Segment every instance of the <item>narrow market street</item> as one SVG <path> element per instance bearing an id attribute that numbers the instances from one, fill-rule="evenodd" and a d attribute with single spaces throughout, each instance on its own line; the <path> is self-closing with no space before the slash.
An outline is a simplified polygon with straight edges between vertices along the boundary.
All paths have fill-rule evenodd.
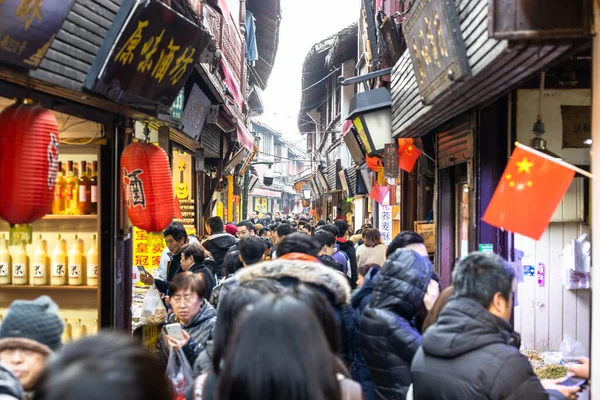
<path id="1" fill-rule="evenodd" d="M 593 253 L 600 253 L 600 215 L 593 202 L 600 194 L 600 53 L 600 1 L 585 0 L 175 0 L 0 0 L 0 186 L 4 189 L 0 198 L 0 400 L 98 399 L 217 400 L 367 400 L 592 399 L 592 380 L 600 380 L 600 346 L 592 341 L 600 326 L 600 296 L 593 296 Z"/>

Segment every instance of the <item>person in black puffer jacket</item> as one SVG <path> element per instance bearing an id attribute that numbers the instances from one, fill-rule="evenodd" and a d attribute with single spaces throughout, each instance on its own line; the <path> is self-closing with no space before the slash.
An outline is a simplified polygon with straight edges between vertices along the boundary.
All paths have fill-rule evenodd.
<path id="1" fill-rule="evenodd" d="M 201 244 L 212 256 L 215 262 L 215 273 L 219 279 L 226 275 L 223 270 L 223 265 L 225 256 L 229 249 L 236 244 L 236 239 L 228 233 L 224 232 L 224 224 L 221 217 L 216 216 L 208 219 L 206 223 L 206 229 L 210 232 L 210 236 Z"/>
<path id="2" fill-rule="evenodd" d="M 432 276 L 432 266 L 428 259 L 409 249 L 399 249 L 388 258 L 382 269 L 372 294 L 370 303 L 365 310 L 360 321 L 360 337 L 362 352 L 371 373 L 375 388 L 375 398 L 383 400 L 404 400 L 412 380 L 410 370 L 412 359 L 421 343 L 421 335 L 412 323 L 421 306 Z"/>

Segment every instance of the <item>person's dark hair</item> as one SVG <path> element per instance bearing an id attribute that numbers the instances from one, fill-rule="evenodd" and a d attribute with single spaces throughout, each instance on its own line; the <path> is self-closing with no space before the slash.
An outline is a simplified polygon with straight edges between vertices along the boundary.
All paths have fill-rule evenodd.
<path id="1" fill-rule="evenodd" d="M 386 258 L 388 257 L 398 249 L 403 248 L 411 244 L 424 244 L 424 240 L 422 236 L 416 232 L 410 231 L 402 231 L 394 238 L 388 247 L 386 253 Z"/>
<path id="2" fill-rule="evenodd" d="M 274 294 L 278 294 L 284 291 L 285 287 L 275 279 L 261 278 L 256 278 L 249 281 L 244 282 L 240 284 L 240 287 L 243 287 L 255 290 L 259 292 L 263 295 Z"/>
<path id="3" fill-rule="evenodd" d="M 298 223 L 298 229 L 302 228 L 308 230 L 312 236 L 313 232 L 314 234 L 314 229 L 308 222 L 302 221 Z"/>
<path id="4" fill-rule="evenodd" d="M 492 302 L 495 294 L 499 292 L 508 301 L 512 293 L 513 280 L 515 276 L 514 269 L 501 257 L 495 254 L 475 252 L 470 254 L 459 262 L 455 267 L 452 274 L 452 282 L 454 289 L 454 294 L 458 297 L 467 297 L 475 300 L 487 309 Z"/>
<path id="5" fill-rule="evenodd" d="M 192 244 L 187 244 L 183 246 L 181 252 L 185 258 L 193 257 L 195 264 L 199 265 L 203 263 L 206 257 L 205 251 L 202 246 L 196 243 L 190 243 Z"/>
<path id="6" fill-rule="evenodd" d="M 216 374 L 220 374 L 221 366 L 226 348 L 232 335 L 237 321 L 241 313 L 248 311 L 251 306 L 257 303 L 264 297 L 259 291 L 247 287 L 239 286 L 232 290 L 228 294 L 219 304 L 217 315 L 217 321 L 214 329 L 213 352 L 212 360 L 213 364 L 213 369 Z"/>
<path id="7" fill-rule="evenodd" d="M 320 230 L 321 230 L 329 232 L 337 238 L 339 234 L 339 230 L 336 225 L 331 224 L 327 224 L 329 225 L 323 225 Z"/>
<path id="8" fill-rule="evenodd" d="M 300 284 L 293 287 L 286 293 L 291 295 L 298 300 L 306 304 L 312 310 L 319 321 L 330 347 L 332 353 L 336 355 L 340 354 L 341 350 L 340 337 L 340 328 L 336 321 L 334 312 L 331 304 L 324 295 L 304 284 Z"/>
<path id="9" fill-rule="evenodd" d="M 243 238 L 239 241 L 238 246 L 240 256 L 247 266 L 251 265 L 256 264 L 261 261 L 265 251 L 266 247 L 266 243 L 262 238 L 254 236 Z"/>
<path id="10" fill-rule="evenodd" d="M 345 236 L 348 231 L 349 227 L 347 222 L 345 220 L 341 220 L 339 219 L 334 221 L 335 226 L 338 228 L 339 232 L 337 236 L 337 237 L 341 238 Z"/>
<path id="11" fill-rule="evenodd" d="M 264 236 L 269 232 L 271 232 L 271 229 L 269 228 L 263 227 L 265 228 L 262 228 L 259 232 L 259 236 Z"/>
<path id="12" fill-rule="evenodd" d="M 365 246 L 367 247 L 371 247 L 371 248 L 383 243 L 381 239 L 381 234 L 379 230 L 375 228 L 368 230 L 368 231 L 365 237 L 364 242 Z"/>
<path id="13" fill-rule="evenodd" d="M 289 235 L 295 232 L 293 227 L 289 224 L 285 223 L 282 223 L 277 229 L 276 231 L 278 236 L 281 237 Z"/>
<path id="14" fill-rule="evenodd" d="M 321 250 L 323 246 L 334 246 L 336 242 L 336 237 L 331 233 L 325 230 L 320 230 L 316 231 L 312 237 L 315 242 L 317 242 L 320 247 Z"/>
<path id="15" fill-rule="evenodd" d="M 146 400 L 144 399 L 167 400 L 172 399 L 171 385 L 164 372 L 164 365 L 146 349 L 126 335 L 114 333 L 103 332 L 97 335 L 85 337 L 66 345 L 57 356 L 50 359 L 38 381 L 34 399 L 41 400 L 84 399 L 94 400 L 115 399 Z"/>
<path id="16" fill-rule="evenodd" d="M 317 227 L 321 227 L 326 225 L 326 222 L 324 220 L 321 220 L 317 221 L 316 225 Z"/>
<path id="17" fill-rule="evenodd" d="M 211 233 L 212 234 L 216 234 L 223 233 L 224 231 L 224 223 L 221 217 L 217 216 L 214 216 L 207 219 L 206 224 L 210 227 Z"/>
<path id="18" fill-rule="evenodd" d="M 246 227 L 247 230 L 256 232 L 255 226 L 252 222 L 245 220 L 247 221 L 242 221 L 237 224 L 236 226 L 239 227 Z"/>
<path id="19" fill-rule="evenodd" d="M 187 233 L 182 223 L 178 222 L 173 222 L 164 230 L 163 235 L 165 238 L 170 235 L 171 236 L 172 236 L 174 240 L 179 241 L 184 238 L 184 242 L 187 241 Z"/>
<path id="20" fill-rule="evenodd" d="M 291 400 L 341 400 L 341 393 L 334 366 L 335 360 L 318 321 L 313 312 L 303 303 L 290 296 L 278 296 L 264 299 L 250 311 L 237 327 L 232 341 L 226 349 L 225 368 L 220 374 L 216 396 L 220 400 L 238 400 L 242 392 L 245 400 L 282 399 Z"/>
<path id="21" fill-rule="evenodd" d="M 373 263 L 374 264 L 364 264 L 359 266 L 358 269 L 358 274 L 364 277 L 365 276 L 366 276 L 370 269 L 374 268 L 375 269 L 379 271 L 381 270 L 381 266 Z"/>
<path id="22" fill-rule="evenodd" d="M 290 253 L 301 253 L 316 257 L 322 248 L 308 235 L 301 232 L 286 235 L 277 246 L 277 257 L 281 257 Z"/>
<path id="23" fill-rule="evenodd" d="M 184 291 L 189 288 L 193 292 L 197 293 L 200 298 L 204 298 L 206 292 L 205 285 L 205 281 L 203 275 L 199 273 L 195 274 L 189 271 L 176 274 L 174 278 L 170 281 L 169 288 L 169 292 L 170 296 L 173 296 L 180 291 Z"/>

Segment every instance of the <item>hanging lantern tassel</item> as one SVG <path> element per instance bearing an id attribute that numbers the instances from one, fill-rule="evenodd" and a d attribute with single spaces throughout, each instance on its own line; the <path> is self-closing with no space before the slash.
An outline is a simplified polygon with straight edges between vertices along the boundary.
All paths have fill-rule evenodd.
<path id="1" fill-rule="evenodd" d="M 0 198 L 0 217 L 13 225 L 30 224 L 51 212 L 55 184 L 58 170 L 59 140 L 59 133 L 57 120 L 51 112 L 41 106 L 17 103 L 3 110 L 0 114 L 0 180 L 3 194 Z"/>
<path id="2" fill-rule="evenodd" d="M 121 157 L 122 185 L 128 215 L 133 225 L 149 232 L 161 232 L 171 223 L 175 214 L 173 199 L 174 195 L 171 170 L 167 154 L 162 148 L 146 142 L 134 142 L 125 149 Z"/>

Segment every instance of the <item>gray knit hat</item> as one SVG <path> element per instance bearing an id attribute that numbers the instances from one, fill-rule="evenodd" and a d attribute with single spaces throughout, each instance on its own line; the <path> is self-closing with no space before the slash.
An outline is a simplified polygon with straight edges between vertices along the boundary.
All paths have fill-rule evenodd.
<path id="1" fill-rule="evenodd" d="M 14 301 L 9 308 L 0 326 L 0 351 L 12 348 L 22 348 L 37 351 L 43 354 L 47 355 L 59 349 L 62 344 L 61 337 L 64 329 L 64 325 L 58 314 L 58 306 L 47 296 L 42 296 L 32 301 L 20 300 Z"/>

